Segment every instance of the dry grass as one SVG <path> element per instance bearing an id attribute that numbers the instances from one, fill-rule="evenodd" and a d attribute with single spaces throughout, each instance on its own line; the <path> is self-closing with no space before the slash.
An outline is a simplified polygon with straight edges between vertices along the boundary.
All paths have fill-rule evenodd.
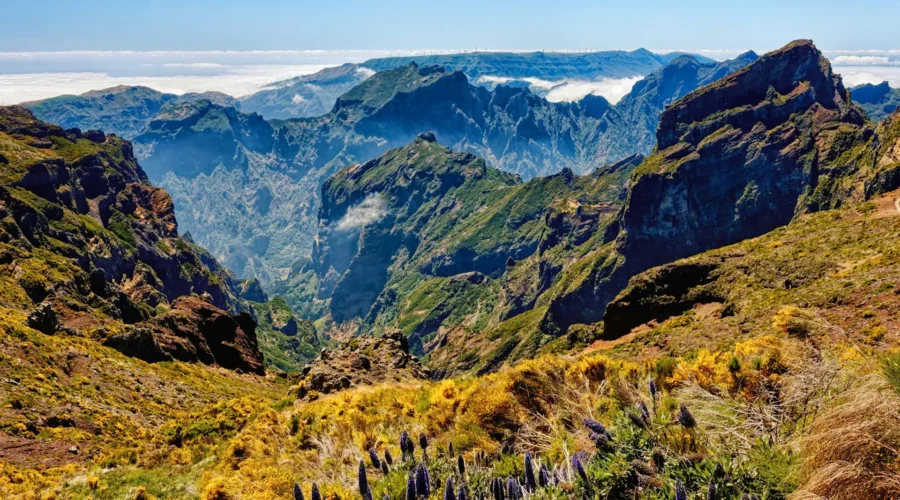
<path id="1" fill-rule="evenodd" d="M 796 499 L 815 498 L 851 498 L 884 499 L 900 497 L 900 426 L 900 397 L 880 375 L 868 375 L 844 394 L 837 402 L 812 422 L 809 434 L 801 441 L 801 450 L 804 456 L 805 485 L 791 497 Z"/>

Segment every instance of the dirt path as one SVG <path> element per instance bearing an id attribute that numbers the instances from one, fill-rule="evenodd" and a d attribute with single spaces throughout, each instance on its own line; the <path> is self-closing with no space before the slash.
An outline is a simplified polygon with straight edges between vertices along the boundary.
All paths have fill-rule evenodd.
<path id="1" fill-rule="evenodd" d="M 80 453 L 72 453 L 68 451 L 73 445 L 72 443 L 59 441 L 21 438 L 0 433 L 0 459 L 21 466 L 30 467 L 39 466 L 54 467 L 83 461 L 87 458 Z"/>
<path id="2" fill-rule="evenodd" d="M 896 216 L 900 215 L 900 191 L 894 191 L 872 200 L 872 203 L 876 204 L 877 208 L 873 215 L 878 218 Z"/>

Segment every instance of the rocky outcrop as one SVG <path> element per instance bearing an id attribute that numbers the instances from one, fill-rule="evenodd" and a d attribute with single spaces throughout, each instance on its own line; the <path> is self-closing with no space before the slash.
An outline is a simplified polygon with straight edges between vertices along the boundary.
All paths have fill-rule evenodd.
<path id="1" fill-rule="evenodd" d="M 263 359 L 257 344 L 256 333 L 256 323 L 248 313 L 244 312 L 237 315 L 232 315 L 196 297 L 181 297 L 176 300 L 169 311 L 139 325 L 136 331 L 146 330 L 152 337 L 152 341 L 144 334 L 134 334 L 127 339 L 119 338 L 108 344 L 124 352 L 139 355 L 146 352 L 151 362 L 157 354 L 150 346 L 154 344 L 159 345 L 159 351 L 177 360 L 188 362 L 198 362 L 246 372 L 260 374 L 264 373 Z"/>
<path id="2" fill-rule="evenodd" d="M 797 41 L 714 83 L 687 95 L 662 113 L 657 139 L 659 149 L 636 170 L 628 198 L 619 216 L 613 244 L 605 250 L 599 264 L 586 277 L 554 299 L 544 326 L 565 328 L 574 323 L 590 323 L 602 320 L 606 306 L 626 285 L 630 277 L 649 268 L 764 233 L 791 221 L 799 213 L 835 206 L 843 195 L 829 187 L 846 174 L 844 154 L 867 141 L 874 133 L 829 64 L 810 41 Z"/>
<path id="3" fill-rule="evenodd" d="M 237 287 L 237 280 L 203 250 L 180 238 L 172 201 L 164 190 L 151 186 L 133 155 L 130 144 L 114 135 L 67 130 L 39 121 L 23 107 L 0 107 L 0 146 L 8 159 L 0 183 L 0 272 L 5 282 L 0 297 L 6 306 L 31 300 L 27 325 L 41 332 L 89 336 L 130 355 L 150 361 L 173 359 L 208 363 L 262 374 L 262 358 L 256 345 L 255 324 L 246 312 L 234 316 L 225 310 L 237 311 L 243 307 Z"/>
<path id="4" fill-rule="evenodd" d="M 392 332 L 380 337 L 357 337 L 337 348 L 323 350 L 318 358 L 304 369 L 304 378 L 292 390 L 300 399 L 317 394 L 326 394 L 361 385 L 374 385 L 390 382 L 406 382 L 428 378 L 428 372 L 423 368 L 416 357 L 409 354 L 409 346 L 405 337 L 399 332 Z"/>

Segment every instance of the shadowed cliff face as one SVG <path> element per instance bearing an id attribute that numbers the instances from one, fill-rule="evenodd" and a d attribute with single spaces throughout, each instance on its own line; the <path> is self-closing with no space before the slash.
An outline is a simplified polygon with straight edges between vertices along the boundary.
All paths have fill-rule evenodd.
<path id="1" fill-rule="evenodd" d="M 858 108 L 850 104 L 848 93 L 814 45 L 808 41 L 798 41 L 767 55 L 742 70 L 689 94 L 663 112 L 657 136 L 659 149 L 637 169 L 627 201 L 620 214 L 616 239 L 601 253 L 604 257 L 579 285 L 555 298 L 551 306 L 546 325 L 565 328 L 573 323 L 589 323 L 601 320 L 607 303 L 624 287 L 630 277 L 651 267 L 768 232 L 791 221 L 799 213 L 841 205 L 842 200 L 855 198 L 854 175 L 868 171 L 854 150 L 864 149 L 875 132 Z"/>

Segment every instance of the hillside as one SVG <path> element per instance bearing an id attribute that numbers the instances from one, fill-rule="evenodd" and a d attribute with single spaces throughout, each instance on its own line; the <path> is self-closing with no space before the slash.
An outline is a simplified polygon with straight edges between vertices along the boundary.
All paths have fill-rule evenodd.
<path id="1" fill-rule="evenodd" d="M 160 112 L 165 105 L 206 99 L 223 106 L 240 106 L 234 98 L 218 92 L 190 93 L 179 96 L 164 93 L 145 87 L 118 86 L 112 88 L 87 92 L 78 96 L 66 95 L 39 101 L 21 104 L 34 113 L 37 118 L 67 128 L 79 128 L 83 130 L 101 130 L 127 139 L 131 139 L 143 132 L 152 118 Z"/>
<path id="2" fill-rule="evenodd" d="M 0 306 L 0 351 L 4 404 L 0 409 L 0 495 L 67 498 L 261 498 L 378 496 L 545 498 L 893 498 L 900 495 L 900 358 L 896 351 L 900 255 L 892 244 L 900 226 L 900 111 L 878 125 L 868 121 L 811 41 L 797 41 L 679 99 L 663 111 L 653 154 L 612 163 L 580 176 L 569 170 L 525 181 L 467 152 L 454 152 L 427 133 L 374 159 L 337 170 L 323 185 L 313 260 L 301 270 L 301 301 L 329 314 L 315 325 L 300 321 L 279 297 L 268 301 L 258 282 L 236 282 L 178 231 L 166 193 L 148 184 L 127 143 L 113 136 L 64 130 L 37 121 L 23 108 L 0 108 L 0 158 L 5 280 Z M 265 125 L 203 102 L 158 124 L 154 147 L 198 133 L 225 136 L 250 158 L 262 158 L 254 132 Z M 255 375 L 251 314 L 268 330 L 313 346 L 324 330 L 342 343 L 321 351 L 297 376 Z M 349 96 L 339 109 L 352 119 L 405 94 L 375 81 Z M 179 324 L 202 335 L 214 359 L 184 359 L 176 343 Z M 179 294 L 177 285 L 189 277 L 206 288 L 203 294 Z M 165 272 L 168 257 L 193 263 L 180 273 Z M 302 362 L 287 356 L 290 345 L 277 342 L 285 366 Z M 217 344 L 224 325 L 236 325 L 228 342 Z M 237 161 L 231 172 L 251 172 L 254 164 Z M 163 353 L 183 361 L 135 358 Z M 444 78 L 435 71 L 413 84 Z M 151 297 L 168 307 L 146 309 Z M 197 178 L 227 170 L 218 165 Z"/>
<path id="3" fill-rule="evenodd" d="M 851 95 L 855 103 L 865 110 L 868 117 L 872 120 L 878 122 L 882 121 L 894 112 L 900 105 L 900 89 L 892 89 L 887 82 L 883 82 L 877 85 L 871 84 L 865 84 L 854 87 L 850 89 Z"/>

